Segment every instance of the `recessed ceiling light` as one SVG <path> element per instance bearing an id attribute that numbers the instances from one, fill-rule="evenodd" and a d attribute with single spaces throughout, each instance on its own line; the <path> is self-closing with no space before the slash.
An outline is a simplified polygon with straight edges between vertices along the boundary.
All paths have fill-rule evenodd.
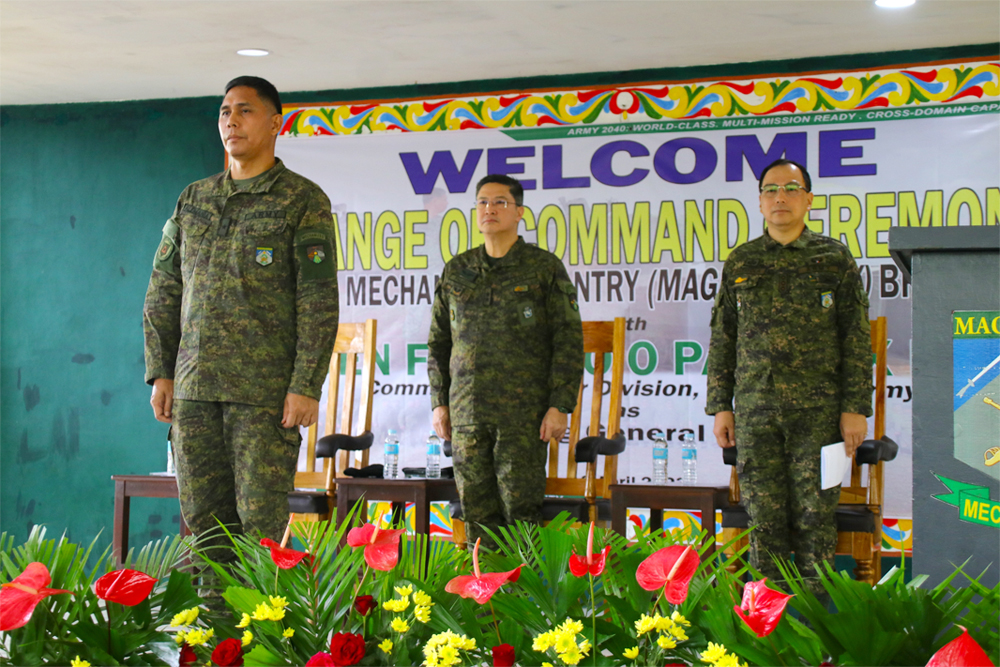
<path id="1" fill-rule="evenodd" d="M 880 7 L 887 8 L 901 8 L 910 6 L 914 4 L 916 0 L 876 0 L 875 4 Z"/>
<path id="2" fill-rule="evenodd" d="M 269 51 L 264 49 L 250 48 L 248 49 L 241 49 L 237 51 L 237 54 L 242 56 L 257 57 L 265 56 L 269 55 Z"/>

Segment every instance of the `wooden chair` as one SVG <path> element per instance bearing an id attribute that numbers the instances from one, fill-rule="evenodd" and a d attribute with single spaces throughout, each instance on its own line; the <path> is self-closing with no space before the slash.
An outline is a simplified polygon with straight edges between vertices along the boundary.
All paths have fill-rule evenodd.
<path id="1" fill-rule="evenodd" d="M 875 378 L 874 405 L 874 437 L 864 442 L 858 449 L 853 460 L 850 485 L 842 488 L 836 515 L 838 538 L 836 554 L 851 555 L 857 563 L 854 573 L 857 579 L 874 585 L 881 577 L 882 513 L 884 491 L 884 463 L 894 459 L 898 450 L 897 444 L 885 436 L 885 415 L 887 328 L 885 316 L 871 321 L 871 336 Z M 722 542 L 734 541 L 732 550 L 738 550 L 747 544 L 747 537 L 737 538 L 749 526 L 749 516 L 741 503 L 741 497 L 736 467 L 736 447 L 722 450 L 724 462 L 732 466 L 729 497 L 730 506 L 722 510 Z M 862 468 L 868 466 L 867 486 L 863 481 Z M 735 571 L 737 564 L 734 560 L 729 569 Z"/>
<path id="2" fill-rule="evenodd" d="M 288 543 L 292 521 L 320 521 L 329 519 L 335 506 L 336 490 L 336 479 L 344 477 L 344 470 L 349 467 L 362 468 L 368 465 L 369 451 L 374 438 L 371 431 L 377 325 L 376 319 L 369 319 L 363 323 L 340 323 L 329 366 L 329 383 L 326 408 L 324 435 L 317 443 L 317 423 L 309 427 L 306 443 L 306 470 L 297 472 L 295 478 L 295 490 L 288 494 L 290 517 L 282 543 Z M 362 358 L 359 387 L 357 371 L 359 354 Z M 341 370 L 342 364 L 346 367 L 342 381 Z M 354 414 L 357 409 L 357 423 L 355 428 Z M 323 463 L 317 469 L 317 459 Z M 338 422 L 338 396 L 340 400 Z"/>
<path id="3" fill-rule="evenodd" d="M 546 522 L 565 510 L 580 522 L 610 521 L 609 485 L 617 482 L 617 456 L 625 449 L 626 441 L 620 427 L 625 361 L 626 318 L 617 318 L 613 321 L 583 321 L 584 352 L 594 354 L 594 375 L 590 386 L 589 423 L 586 437 L 580 438 L 584 408 L 585 378 L 581 378 L 576 407 L 571 416 L 566 447 L 556 440 L 550 440 L 543 517 Z M 454 542 L 461 548 L 465 546 L 465 531 L 460 504 L 456 501 L 451 504 Z M 603 389 L 606 372 L 605 354 L 611 354 L 610 382 L 611 386 L 608 398 L 606 426 L 602 428 Z M 604 456 L 603 476 L 598 476 L 598 456 Z M 560 461 L 564 461 L 565 476 L 560 476 Z M 583 475 L 579 469 L 580 463 L 584 465 Z"/>

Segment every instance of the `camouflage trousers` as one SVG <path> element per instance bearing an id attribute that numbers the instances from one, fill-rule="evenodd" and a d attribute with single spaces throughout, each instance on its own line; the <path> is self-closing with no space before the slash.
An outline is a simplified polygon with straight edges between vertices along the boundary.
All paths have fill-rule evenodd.
<path id="1" fill-rule="evenodd" d="M 217 532 L 219 521 L 233 533 L 258 534 L 277 540 L 281 539 L 289 517 L 287 493 L 292 490 L 300 441 L 298 428 L 286 429 L 281 426 L 282 409 L 234 403 L 176 400 L 173 405 L 172 432 L 181 510 L 185 521 L 196 536 L 208 531 Z M 221 545 L 229 543 L 225 538 L 210 542 Z M 220 552 L 218 560 L 228 560 Z"/>
<path id="2" fill-rule="evenodd" d="M 479 537 L 491 547 L 495 546 L 482 527 L 496 531 L 499 526 L 511 524 L 518 520 L 540 523 L 546 482 L 545 464 L 548 451 L 547 445 L 538 438 L 539 422 L 532 416 L 517 425 L 471 425 L 452 428 L 452 438 L 454 466 L 457 490 L 462 504 L 468 542 L 471 547 Z"/>
<path id="3" fill-rule="evenodd" d="M 820 451 L 823 446 L 843 440 L 839 428 L 840 413 L 838 405 L 817 408 L 750 412 L 737 414 L 735 433 L 738 456 L 737 466 L 742 496 L 750 518 L 750 562 L 765 576 L 775 581 L 783 579 L 771 556 L 789 559 L 794 552 L 796 567 L 814 592 L 823 593 L 814 568 L 821 562 L 833 562 L 837 538 L 835 514 L 840 492 L 840 486 L 821 491 Z"/>

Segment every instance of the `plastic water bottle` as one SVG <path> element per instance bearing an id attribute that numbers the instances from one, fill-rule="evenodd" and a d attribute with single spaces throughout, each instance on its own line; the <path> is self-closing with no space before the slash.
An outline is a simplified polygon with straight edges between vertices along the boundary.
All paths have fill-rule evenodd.
<path id="1" fill-rule="evenodd" d="M 682 483 L 686 485 L 697 485 L 697 451 L 694 433 L 683 433 L 680 437 L 682 448 Z"/>
<path id="2" fill-rule="evenodd" d="M 427 455 L 425 477 L 428 479 L 437 479 L 441 477 L 440 468 L 440 460 L 442 449 L 441 441 L 434 431 L 431 431 L 428 437 L 426 445 L 427 449 Z"/>
<path id="3" fill-rule="evenodd" d="M 653 484 L 658 485 L 667 485 L 668 447 L 662 430 L 655 436 L 653 444 Z"/>
<path id="4" fill-rule="evenodd" d="M 386 438 L 384 444 L 384 478 L 389 479 L 397 478 L 399 454 L 399 438 L 396 429 L 388 429 Z"/>

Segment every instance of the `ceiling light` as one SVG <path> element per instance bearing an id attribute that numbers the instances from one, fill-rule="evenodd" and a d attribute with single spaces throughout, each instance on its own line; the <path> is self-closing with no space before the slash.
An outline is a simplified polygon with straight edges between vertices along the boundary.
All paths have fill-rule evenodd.
<path id="1" fill-rule="evenodd" d="M 241 49 L 237 51 L 237 55 L 252 57 L 258 57 L 265 56 L 269 55 L 269 51 L 264 49 L 250 48 L 248 49 Z M 883 0 L 879 0 L 880 2 Z"/>
<path id="2" fill-rule="evenodd" d="M 876 0 L 875 4 L 880 7 L 887 8 L 901 8 L 910 6 L 914 4 L 916 0 Z"/>

